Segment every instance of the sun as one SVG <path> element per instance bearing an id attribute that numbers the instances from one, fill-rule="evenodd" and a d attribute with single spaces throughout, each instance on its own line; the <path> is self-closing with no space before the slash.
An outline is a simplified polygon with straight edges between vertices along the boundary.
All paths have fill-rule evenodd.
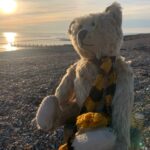
<path id="1" fill-rule="evenodd" d="M 17 4 L 15 0 L 0 0 L 0 11 L 1 9 L 4 13 L 9 14 L 14 12 L 17 6 Z"/>

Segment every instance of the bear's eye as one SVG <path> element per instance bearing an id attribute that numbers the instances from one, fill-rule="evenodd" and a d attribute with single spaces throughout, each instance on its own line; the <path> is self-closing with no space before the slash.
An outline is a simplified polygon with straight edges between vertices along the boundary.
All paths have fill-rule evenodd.
<path id="1" fill-rule="evenodd" d="M 90 24 L 94 27 L 95 26 L 95 22 L 93 22 Z"/>

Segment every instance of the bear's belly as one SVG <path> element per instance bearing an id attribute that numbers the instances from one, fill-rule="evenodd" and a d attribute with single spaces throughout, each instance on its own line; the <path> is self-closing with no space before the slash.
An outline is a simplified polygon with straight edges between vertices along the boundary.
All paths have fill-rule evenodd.
<path id="1" fill-rule="evenodd" d="M 74 140 L 73 142 L 73 146 L 75 150 L 113 150 L 115 143 L 116 138 L 115 134 L 110 130 L 112 129 L 106 128 L 102 129 L 98 129 L 86 132 L 87 133 L 82 133 L 78 135 L 76 135 Z"/>

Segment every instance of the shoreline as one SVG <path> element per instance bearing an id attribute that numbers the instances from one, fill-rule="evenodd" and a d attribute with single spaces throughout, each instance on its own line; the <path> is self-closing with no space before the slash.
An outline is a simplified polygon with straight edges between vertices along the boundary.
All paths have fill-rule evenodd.
<path id="1" fill-rule="evenodd" d="M 37 51 L 46 50 L 51 50 L 56 49 L 60 47 L 72 47 L 72 45 L 70 44 L 66 44 L 62 45 L 57 45 L 43 46 L 28 46 L 24 47 L 20 46 L 21 47 L 15 47 L 17 48 L 21 48 L 17 50 L 13 50 L 7 51 L 8 50 L 4 51 L 6 50 L 0 51 L 0 55 L 2 53 L 6 53 L 5 52 L 7 53 L 11 52 L 9 53 L 14 52 L 26 51 L 31 50 L 32 52 L 32 50 L 36 51 L 37 49 Z"/>
<path id="2" fill-rule="evenodd" d="M 30 45 L 32 44 L 26 45 L 18 45 L 20 44 L 16 45 L 12 45 L 12 49 L 15 48 L 19 50 L 11 50 L 11 49 L 7 51 L 8 50 L 2 50 L 1 49 L 0 54 L 3 52 L 13 52 L 17 51 L 18 53 L 18 51 L 31 50 L 42 50 L 40 49 L 47 50 L 52 50 L 53 48 L 69 46 L 73 47 L 72 46 L 71 41 L 70 44 L 62 44 L 58 45 L 60 44 L 54 45 Z M 134 40 L 149 39 L 150 37 L 150 33 L 142 33 L 138 34 L 134 34 L 128 35 L 124 35 L 123 40 L 124 38 L 124 42 L 126 42 Z M 69 39 L 68 40 L 69 42 Z"/>

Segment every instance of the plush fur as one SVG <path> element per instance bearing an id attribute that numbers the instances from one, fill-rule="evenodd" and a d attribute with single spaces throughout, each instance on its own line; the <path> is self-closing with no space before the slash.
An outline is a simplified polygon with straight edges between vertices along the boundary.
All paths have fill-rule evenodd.
<path id="1" fill-rule="evenodd" d="M 98 73 L 98 68 L 94 62 L 96 59 L 100 60 L 104 56 L 116 56 L 116 62 L 115 66 L 117 73 L 117 79 L 115 96 L 114 96 L 112 104 L 112 126 L 113 133 L 108 129 L 100 129 L 83 133 L 76 136 L 73 145 L 76 150 L 128 150 L 130 145 L 130 118 L 133 102 L 133 75 L 132 70 L 129 65 L 120 55 L 120 49 L 122 42 L 123 37 L 122 32 L 121 26 L 122 22 L 122 14 L 120 5 L 118 3 L 114 3 L 110 6 L 102 13 L 92 14 L 74 19 L 70 25 L 68 32 L 73 45 L 75 49 L 80 56 L 81 59 L 70 67 L 67 71 L 58 87 L 57 88 L 54 96 L 49 96 L 44 99 L 41 104 L 37 112 L 36 116 L 36 120 L 38 127 L 47 130 L 51 130 L 63 125 L 66 120 L 75 116 L 77 116 L 84 102 L 88 96 Z"/>

